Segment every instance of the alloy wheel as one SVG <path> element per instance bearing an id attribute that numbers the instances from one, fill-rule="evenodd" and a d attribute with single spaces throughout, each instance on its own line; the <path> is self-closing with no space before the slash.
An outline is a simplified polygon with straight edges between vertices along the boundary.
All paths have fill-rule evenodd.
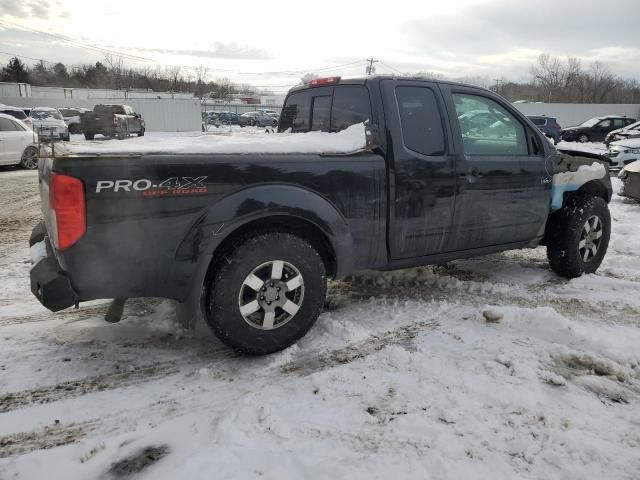
<path id="1" fill-rule="evenodd" d="M 252 327 L 263 330 L 271 330 L 281 327 L 293 319 L 302 305 L 305 289 L 303 277 L 298 269 L 292 264 L 282 260 L 273 260 L 257 266 L 245 279 L 239 291 L 238 304 L 240 312 L 245 321 Z"/>
<path id="2" fill-rule="evenodd" d="M 584 225 L 581 234 L 580 240 L 578 245 L 580 256 L 584 262 L 590 262 L 597 254 L 601 243 L 603 232 L 603 224 L 599 217 L 594 215 L 587 220 Z"/>

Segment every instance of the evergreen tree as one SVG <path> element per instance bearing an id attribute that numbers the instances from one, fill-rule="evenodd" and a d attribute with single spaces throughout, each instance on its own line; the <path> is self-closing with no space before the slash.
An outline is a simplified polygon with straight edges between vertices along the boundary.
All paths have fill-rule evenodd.
<path id="1" fill-rule="evenodd" d="M 13 57 L 6 66 L 3 67 L 0 76 L 1 81 L 9 82 L 28 83 L 29 81 L 29 74 L 23 62 L 21 62 L 19 58 Z"/>

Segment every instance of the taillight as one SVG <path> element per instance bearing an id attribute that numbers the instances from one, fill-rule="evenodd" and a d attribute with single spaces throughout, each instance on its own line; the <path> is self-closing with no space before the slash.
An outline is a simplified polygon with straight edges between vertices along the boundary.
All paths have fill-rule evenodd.
<path id="1" fill-rule="evenodd" d="M 68 248 L 77 242 L 84 234 L 86 230 L 84 188 L 83 184 L 79 179 L 65 175 L 52 173 L 50 179 L 50 197 L 49 199 L 50 207 L 54 214 L 55 230 L 55 234 L 53 239 L 55 247 L 59 250 L 63 250 Z"/>
<path id="2" fill-rule="evenodd" d="M 330 77 L 314 79 L 309 82 L 309 85 L 315 86 L 339 83 L 341 77 L 337 76 L 333 76 L 335 77 Z"/>

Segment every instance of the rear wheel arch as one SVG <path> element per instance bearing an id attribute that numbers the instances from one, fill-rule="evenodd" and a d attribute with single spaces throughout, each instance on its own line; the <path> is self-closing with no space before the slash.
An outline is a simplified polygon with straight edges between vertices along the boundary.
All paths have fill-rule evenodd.
<path id="1" fill-rule="evenodd" d="M 328 277 L 334 277 L 337 273 L 338 262 L 336 250 L 328 235 L 317 225 L 306 219 L 289 215 L 279 214 L 272 215 L 249 221 L 234 228 L 216 247 L 212 253 L 208 271 L 211 271 L 217 262 L 221 261 L 227 253 L 250 238 L 263 234 L 275 232 L 288 233 L 306 241 L 316 250 L 323 260 Z"/>

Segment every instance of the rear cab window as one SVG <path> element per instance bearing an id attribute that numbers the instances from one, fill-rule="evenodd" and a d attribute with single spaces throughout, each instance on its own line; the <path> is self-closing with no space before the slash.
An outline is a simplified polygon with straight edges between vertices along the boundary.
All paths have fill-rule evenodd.
<path id="1" fill-rule="evenodd" d="M 368 121 L 371 116 L 371 107 L 367 88 L 362 85 L 337 85 L 330 87 L 314 87 L 293 93 L 287 97 L 282 111 L 279 131 L 285 131 L 289 129 L 293 132 L 324 131 L 337 132 L 345 129 L 352 125 Z"/>

